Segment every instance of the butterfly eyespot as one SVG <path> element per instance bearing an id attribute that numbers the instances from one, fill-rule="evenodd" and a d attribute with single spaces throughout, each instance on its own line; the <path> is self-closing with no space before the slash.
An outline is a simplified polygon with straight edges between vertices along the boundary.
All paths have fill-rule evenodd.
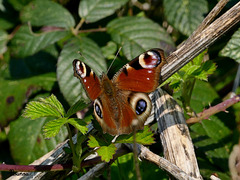
<path id="1" fill-rule="evenodd" d="M 96 116 L 97 114 L 97 118 L 98 118 L 102 119 L 103 117 L 102 111 L 102 107 L 100 102 L 97 98 L 94 103 L 94 112 Z"/>
<path id="2" fill-rule="evenodd" d="M 135 112 L 138 118 L 144 120 L 150 115 L 152 106 L 151 102 L 147 94 L 143 93 L 131 93 L 128 98 L 128 100 L 131 106 Z"/>
<path id="3" fill-rule="evenodd" d="M 135 108 L 137 116 L 138 115 L 139 115 L 146 111 L 147 106 L 147 102 L 145 100 L 141 99 L 138 101 L 137 100 L 136 108 Z"/>

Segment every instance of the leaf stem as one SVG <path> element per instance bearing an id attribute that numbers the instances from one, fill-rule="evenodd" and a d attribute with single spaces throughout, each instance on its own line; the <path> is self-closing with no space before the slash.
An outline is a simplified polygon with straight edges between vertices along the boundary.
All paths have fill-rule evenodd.
<path id="1" fill-rule="evenodd" d="M 75 158 L 76 159 L 77 159 L 76 152 L 75 153 L 74 143 L 73 143 L 71 130 L 68 123 L 64 124 L 66 125 L 68 132 L 69 140 L 69 144 L 72 150 L 73 156 L 73 163 Z"/>
<path id="2" fill-rule="evenodd" d="M 77 35 L 79 31 L 79 30 L 85 21 L 85 20 L 83 17 L 77 25 L 76 28 L 75 27 L 72 31 L 74 35 Z"/>

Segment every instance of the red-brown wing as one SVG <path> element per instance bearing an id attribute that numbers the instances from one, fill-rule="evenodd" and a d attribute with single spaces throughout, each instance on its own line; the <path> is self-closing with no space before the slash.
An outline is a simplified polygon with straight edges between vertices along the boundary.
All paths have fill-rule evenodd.
<path id="1" fill-rule="evenodd" d="M 159 84 L 159 79 L 162 66 L 165 64 L 164 52 L 160 49 L 152 49 L 150 50 L 145 52 L 134 59 L 127 64 L 114 76 L 113 80 L 112 80 L 115 85 L 116 83 L 116 87 L 122 90 L 127 90 L 139 92 L 144 92 L 148 93 L 151 92 L 156 89 Z"/>
<path id="2" fill-rule="evenodd" d="M 100 95 L 102 91 L 100 85 L 100 81 L 99 79 L 89 66 L 84 63 L 80 61 L 75 59 L 73 62 L 74 76 L 80 79 L 82 85 L 87 93 L 88 97 L 92 100 L 94 100 Z"/>

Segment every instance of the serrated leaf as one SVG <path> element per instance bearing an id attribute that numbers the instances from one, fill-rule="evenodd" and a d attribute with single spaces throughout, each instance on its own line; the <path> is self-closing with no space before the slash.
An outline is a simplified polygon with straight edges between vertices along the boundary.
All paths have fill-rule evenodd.
<path id="1" fill-rule="evenodd" d="M 42 128 L 46 122 L 50 121 L 48 120 L 54 120 L 51 118 L 42 118 L 38 119 L 35 121 L 21 117 L 10 124 L 10 131 L 8 135 L 9 142 L 11 151 L 11 154 L 13 158 L 15 163 L 19 164 L 23 164 L 25 165 L 30 163 L 46 154 L 48 152 L 56 148 L 57 144 L 58 144 L 64 141 L 67 136 L 67 131 L 65 127 L 61 128 L 60 133 L 54 138 L 52 138 L 48 140 L 44 139 Z"/>
<path id="2" fill-rule="evenodd" d="M 112 37 L 113 41 L 114 41 L 121 46 L 124 54 L 129 60 L 133 59 L 135 57 L 145 51 L 152 48 L 160 48 L 164 50 L 166 49 L 166 44 L 171 45 L 169 46 L 174 46 L 174 44 L 172 40 L 169 35 L 165 32 L 165 30 L 156 23 L 155 23 L 149 19 L 142 17 L 124 17 L 122 18 L 116 19 L 110 22 L 107 26 L 107 31 Z"/>
<path id="3" fill-rule="evenodd" d="M 13 55 L 17 56 L 18 57 L 24 57 L 35 54 L 37 52 L 54 43 L 68 35 L 70 33 L 67 31 L 52 31 L 36 34 L 38 33 L 33 33 L 28 26 L 22 26 L 16 33 L 13 39 L 12 39 L 10 47 L 11 47 Z"/>
<path id="4" fill-rule="evenodd" d="M 164 5 L 164 12 L 165 16 L 170 24 L 174 26 L 174 27 L 185 35 L 191 35 L 194 30 L 198 27 L 204 18 L 204 16 L 208 11 L 208 4 L 206 0 L 177 0 L 179 1 L 171 0 L 164 0 L 163 7 Z"/>
<path id="5" fill-rule="evenodd" d="M 90 39 L 85 37 L 78 37 L 80 38 L 75 37 L 65 44 L 58 60 L 57 72 L 57 76 L 60 89 L 68 103 L 72 105 L 77 102 L 80 98 L 85 101 L 89 103 L 89 100 L 85 93 L 85 91 L 82 87 L 80 82 L 77 78 L 73 76 L 73 70 L 72 63 L 74 59 L 79 59 L 81 60 L 90 66 L 97 75 L 101 74 L 104 71 L 106 71 L 107 67 L 106 63 L 100 49 L 97 44 Z M 79 50 L 84 57 L 84 59 L 78 52 Z"/>
<path id="6" fill-rule="evenodd" d="M 87 123 L 80 119 L 74 118 L 70 118 L 69 120 L 68 118 L 68 123 L 70 123 L 72 125 L 82 133 L 82 134 L 86 134 L 88 132 Z"/>
<path id="7" fill-rule="evenodd" d="M 209 75 L 213 74 L 215 72 L 216 68 L 215 62 L 214 64 L 213 62 L 209 60 L 209 61 L 204 62 L 200 68 L 198 69 L 197 69 L 190 74 L 192 75 L 196 78 L 200 80 L 204 80 L 207 81 Z"/>
<path id="8" fill-rule="evenodd" d="M 114 144 L 110 144 L 109 146 L 102 146 L 96 151 L 101 158 L 102 161 L 109 162 L 112 158 L 113 160 L 113 156 L 116 152 L 116 148 L 117 149 Z"/>
<path id="9" fill-rule="evenodd" d="M 91 148 L 94 148 L 103 146 L 107 146 L 110 144 L 106 142 L 105 143 L 104 139 L 102 139 L 95 137 L 91 135 L 90 134 L 88 142 L 88 146 Z"/>
<path id="10" fill-rule="evenodd" d="M 23 23 L 28 22 L 29 22 L 34 26 L 54 26 L 58 27 L 69 28 L 68 29 L 75 26 L 75 22 L 73 17 L 72 16 L 69 12 L 69 11 L 59 4 L 52 1 L 40 1 L 36 0 L 38 1 L 33 1 L 23 8 L 21 12 L 21 16 L 20 17 Z"/>
<path id="11" fill-rule="evenodd" d="M 95 22 L 108 16 L 112 14 L 129 0 L 114 0 L 116 1 L 108 0 L 82 0 L 79 5 L 79 11 L 78 9 L 79 15 L 79 16 L 83 18 L 89 23 Z"/>
<path id="12" fill-rule="evenodd" d="M 138 131 L 136 134 L 136 143 L 142 144 L 145 145 L 150 145 L 154 143 L 155 143 L 154 138 L 153 139 L 154 134 L 152 132 L 149 128 L 148 126 L 145 126 L 143 131 Z M 116 143 L 134 143 L 133 139 L 133 135 L 123 135 L 119 136 L 116 140 Z"/>
<path id="13" fill-rule="evenodd" d="M 67 119 L 65 118 L 58 118 L 60 119 L 56 119 L 48 122 L 44 125 L 43 129 L 44 133 L 44 137 L 47 138 L 51 138 L 56 136 L 59 132 L 61 128 L 67 121 Z"/>
<path id="14" fill-rule="evenodd" d="M 40 98 L 39 101 L 45 104 L 48 104 L 54 108 L 58 110 L 58 111 L 61 115 L 63 118 L 65 115 L 65 111 L 62 105 L 58 100 L 54 94 L 53 93 L 50 97 L 43 99 L 45 98 Z"/>
<path id="15" fill-rule="evenodd" d="M 6 31 L 0 29 L 0 55 L 6 52 L 7 50 L 8 35 Z"/>
<path id="16" fill-rule="evenodd" d="M 61 118 L 63 117 L 65 113 L 63 108 L 54 95 L 53 95 L 50 97 L 45 99 L 45 100 L 41 98 L 39 101 L 32 101 L 29 103 L 28 103 L 24 112 L 23 116 L 29 118 L 34 119 L 42 117 L 48 117 L 48 116 Z"/>
<path id="17" fill-rule="evenodd" d="M 84 101 L 80 100 L 78 101 L 73 105 L 71 106 L 67 112 L 67 113 L 66 117 L 70 117 L 71 116 L 77 112 L 84 109 L 85 108 L 90 104 L 88 104 Z"/>
<path id="18" fill-rule="evenodd" d="M 220 55 L 223 56 L 228 57 L 233 59 L 239 63 L 240 63 L 240 27 L 233 35 L 230 40 L 224 48 L 220 51 Z"/>

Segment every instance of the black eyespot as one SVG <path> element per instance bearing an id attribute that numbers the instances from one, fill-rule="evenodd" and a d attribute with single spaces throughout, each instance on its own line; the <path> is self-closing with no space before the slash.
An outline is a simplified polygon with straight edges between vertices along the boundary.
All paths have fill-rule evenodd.
<path id="1" fill-rule="evenodd" d="M 103 118 L 101 109 L 100 108 L 98 104 L 95 104 L 95 111 L 98 116 L 102 119 Z"/>
<path id="2" fill-rule="evenodd" d="M 137 102 L 136 107 L 136 114 L 139 115 L 146 111 L 147 106 L 147 102 L 145 100 L 141 99 Z"/>

